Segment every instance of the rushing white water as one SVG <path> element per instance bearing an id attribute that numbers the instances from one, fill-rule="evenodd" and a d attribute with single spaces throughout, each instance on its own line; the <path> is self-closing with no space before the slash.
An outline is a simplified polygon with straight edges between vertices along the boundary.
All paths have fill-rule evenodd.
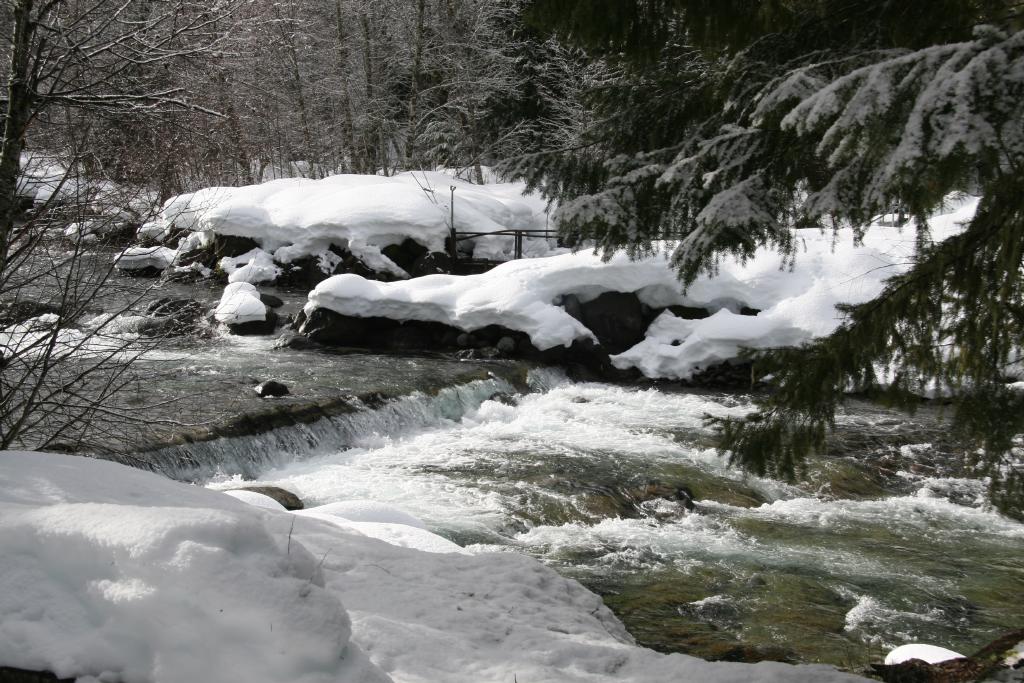
<path id="1" fill-rule="evenodd" d="M 752 406 L 741 398 L 566 382 L 554 375 L 532 377 L 537 393 L 488 401 L 499 385 L 459 390 L 442 401 L 416 396 L 349 426 L 341 449 L 322 442 L 298 460 L 275 459 L 259 481 L 293 490 L 310 505 L 363 498 L 400 506 L 451 539 L 479 550 L 512 550 L 535 555 L 603 592 L 642 642 L 714 656 L 725 641 L 767 646 L 783 643 L 800 657 L 850 665 L 914 637 L 968 650 L 1024 616 L 1022 606 L 999 606 L 1024 588 L 1024 526 L 986 507 L 981 482 L 898 472 L 896 489 L 845 498 L 819 493 L 816 486 L 798 486 L 736 472 L 710 444 L 705 416 L 744 416 Z M 685 484 L 699 501 L 692 514 L 670 493 Z M 818 477 L 834 476 L 834 462 L 821 462 Z M 644 494 L 650 479 L 664 483 L 655 496 Z M 236 486 L 240 477 L 221 477 L 213 487 Z"/>

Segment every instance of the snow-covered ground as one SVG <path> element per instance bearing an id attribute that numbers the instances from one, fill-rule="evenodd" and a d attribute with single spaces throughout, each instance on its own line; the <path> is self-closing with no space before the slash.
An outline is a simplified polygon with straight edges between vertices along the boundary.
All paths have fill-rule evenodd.
<path id="1" fill-rule="evenodd" d="M 79 680 L 172 683 L 183 681 L 394 681 L 398 682 L 561 681 L 811 681 L 823 683 L 864 680 L 823 666 L 711 663 L 683 655 L 664 655 L 636 646 L 596 595 L 529 558 L 509 553 L 468 553 L 422 529 L 411 516 L 386 506 L 350 503 L 296 515 L 104 461 L 39 453 L 0 451 L 0 665 L 49 671 Z"/>
<path id="2" fill-rule="evenodd" d="M 346 174 L 320 179 L 288 178 L 242 187 L 213 187 L 168 199 L 156 221 L 144 227 L 147 234 L 169 234 L 174 228 L 206 233 L 252 238 L 279 263 L 289 263 L 306 256 L 328 257 L 330 244 L 347 250 L 364 261 L 381 260 L 380 249 L 410 238 L 432 252 L 443 252 L 452 220 L 452 202 L 454 196 L 454 226 L 460 231 L 489 233 L 509 229 L 532 230 L 546 228 L 546 202 L 537 195 L 523 196 L 523 183 L 495 183 L 476 185 L 440 172 L 409 172 L 390 177 Z M 512 236 L 473 238 L 474 256 L 486 258 L 511 258 Z M 548 253 L 547 241 L 527 240 L 526 253 Z"/>
<path id="3" fill-rule="evenodd" d="M 528 334 L 539 350 L 569 344 L 594 335 L 559 304 L 570 293 L 584 302 L 608 291 L 635 292 L 642 302 L 657 309 L 676 304 L 705 308 L 714 315 L 700 320 L 683 320 L 666 311 L 649 326 L 645 340 L 611 359 L 619 369 L 635 367 L 648 377 L 685 379 L 710 366 L 737 357 L 742 348 L 765 348 L 796 345 L 831 332 L 843 321 L 835 305 L 862 303 L 879 295 L 887 279 L 910 268 L 915 250 L 915 229 L 871 226 L 861 244 L 856 244 L 851 229 L 840 230 L 837 235 L 810 229 L 797 231 L 795 264 L 786 264 L 776 251 L 764 247 L 744 264 L 724 257 L 716 277 L 703 276 L 684 292 L 664 255 L 632 262 L 621 252 L 607 262 L 587 251 L 505 263 L 483 274 L 471 276 L 432 275 L 401 282 L 381 283 L 350 274 L 334 276 L 319 284 L 309 297 L 307 313 L 320 306 L 345 315 L 440 322 L 468 331 L 496 324 Z M 938 241 L 955 233 L 973 216 L 978 200 L 967 197 L 931 220 L 931 237 Z M 740 314 L 743 306 L 758 310 L 756 316 Z"/>

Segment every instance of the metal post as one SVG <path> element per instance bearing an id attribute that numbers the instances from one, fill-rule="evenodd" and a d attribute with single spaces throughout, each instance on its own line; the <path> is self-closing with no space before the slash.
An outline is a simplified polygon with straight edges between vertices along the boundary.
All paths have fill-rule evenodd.
<path id="1" fill-rule="evenodd" d="M 456 186 L 452 185 L 450 187 L 451 194 L 450 205 L 450 255 L 453 265 L 454 265 L 458 258 L 457 236 L 454 219 L 454 194 L 456 190 Z"/>

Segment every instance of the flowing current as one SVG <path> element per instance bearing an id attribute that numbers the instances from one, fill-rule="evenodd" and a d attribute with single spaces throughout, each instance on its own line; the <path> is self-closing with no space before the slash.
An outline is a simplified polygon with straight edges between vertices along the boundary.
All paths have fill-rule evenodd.
<path id="1" fill-rule="evenodd" d="M 255 480 L 293 490 L 310 506 L 343 500 L 366 499 L 397 505 L 423 519 L 432 530 L 466 547 L 530 554 L 599 592 L 642 645 L 715 659 L 819 661 L 856 669 L 879 659 L 887 649 L 908 642 L 926 642 L 970 652 L 1024 621 L 1024 526 L 989 509 L 983 482 L 950 474 L 940 446 L 919 439 L 942 434 L 862 406 L 841 418 L 840 442 L 831 456 L 813 461 L 801 486 L 741 474 L 711 447 L 705 415 L 743 415 L 751 409 L 746 397 L 567 382 L 553 371 L 532 372 L 533 393 L 516 394 L 509 384 L 493 379 L 399 400 L 373 414 L 302 433 L 301 443 L 286 449 L 280 438 L 254 437 L 243 448 L 271 450 Z M 210 484 L 221 489 L 239 484 L 237 470 L 228 469 Z M 697 502 L 687 511 L 685 489 Z"/>

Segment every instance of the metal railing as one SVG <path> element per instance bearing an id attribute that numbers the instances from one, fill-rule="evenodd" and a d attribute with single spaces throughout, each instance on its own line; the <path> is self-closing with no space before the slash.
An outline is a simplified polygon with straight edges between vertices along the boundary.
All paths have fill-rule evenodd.
<path id="1" fill-rule="evenodd" d="M 537 229 L 515 230 L 511 229 L 489 232 L 467 232 L 451 229 L 449 239 L 449 254 L 453 262 L 457 262 L 459 258 L 458 253 L 458 242 L 465 240 L 481 237 L 498 236 L 512 236 L 514 240 L 514 258 L 519 259 L 523 258 L 524 241 L 526 237 L 532 237 L 546 239 L 557 239 L 559 231 L 551 229 Z"/>

